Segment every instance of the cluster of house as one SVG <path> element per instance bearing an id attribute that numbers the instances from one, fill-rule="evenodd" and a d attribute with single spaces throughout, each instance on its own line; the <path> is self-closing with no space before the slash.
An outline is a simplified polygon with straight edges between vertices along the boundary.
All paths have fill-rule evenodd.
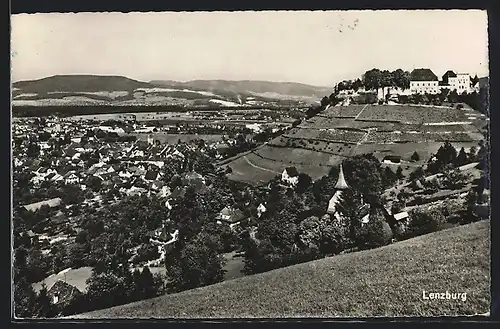
<path id="1" fill-rule="evenodd" d="M 31 181 L 35 189 L 44 181 L 55 182 L 63 182 L 67 184 L 78 184 L 85 190 L 85 183 L 89 177 L 95 177 L 105 184 L 113 184 L 113 187 L 119 187 L 129 182 L 133 185 L 142 181 L 148 183 L 152 189 L 161 188 L 158 181 L 161 175 L 160 170 L 164 164 L 165 159 L 172 157 L 183 158 L 184 154 L 178 149 L 179 145 L 170 145 L 162 146 L 140 141 L 132 143 L 93 145 L 89 144 L 81 145 L 78 141 L 74 141 L 65 148 L 61 158 L 52 159 L 49 166 L 36 167 L 40 162 L 36 160 L 32 162 L 33 174 Z M 98 152 L 99 160 L 86 169 L 88 163 L 82 159 L 84 154 Z"/>

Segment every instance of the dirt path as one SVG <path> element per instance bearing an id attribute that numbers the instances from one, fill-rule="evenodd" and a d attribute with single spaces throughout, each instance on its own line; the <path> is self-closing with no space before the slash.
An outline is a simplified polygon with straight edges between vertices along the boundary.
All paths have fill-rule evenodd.
<path id="1" fill-rule="evenodd" d="M 258 169 L 274 173 L 279 174 L 281 174 L 281 172 L 279 172 L 265 168 L 259 166 L 254 164 L 248 159 L 246 155 L 243 157 L 248 164 L 253 167 Z"/>
<path id="2" fill-rule="evenodd" d="M 366 141 L 370 133 L 370 129 L 369 131 L 365 133 L 365 134 L 356 144 L 356 145 L 351 152 L 351 156 L 355 155 L 355 153 L 357 149 L 360 145 Z"/>
<path id="3" fill-rule="evenodd" d="M 368 105 L 369 104 L 365 104 L 365 105 L 362 109 L 356 116 L 354 119 L 354 120 L 358 119 L 358 118 L 363 112 Z"/>

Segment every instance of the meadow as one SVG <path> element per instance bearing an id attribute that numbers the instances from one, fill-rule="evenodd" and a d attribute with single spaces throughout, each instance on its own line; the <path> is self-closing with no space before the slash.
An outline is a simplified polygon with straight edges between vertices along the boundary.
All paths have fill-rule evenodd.
<path id="1" fill-rule="evenodd" d="M 130 135 L 136 136 L 138 140 L 147 141 L 149 134 L 154 140 L 158 140 L 162 143 L 175 144 L 180 140 L 182 142 L 190 142 L 190 141 L 202 139 L 209 142 L 221 141 L 224 135 L 208 135 L 202 134 L 198 135 L 194 134 L 172 134 L 161 132 L 154 132 L 150 134 L 148 133 L 131 133 Z"/>

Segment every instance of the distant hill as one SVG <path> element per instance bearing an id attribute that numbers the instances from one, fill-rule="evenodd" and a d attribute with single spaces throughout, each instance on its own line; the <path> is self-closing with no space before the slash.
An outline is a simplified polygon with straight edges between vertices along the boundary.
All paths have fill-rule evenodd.
<path id="1" fill-rule="evenodd" d="M 177 82 L 157 80 L 154 80 L 149 83 L 160 85 L 174 85 L 197 89 L 207 90 L 211 91 L 222 90 L 231 91 L 236 93 L 273 94 L 322 98 L 324 95 L 332 92 L 333 88 L 314 86 L 300 83 L 290 82 L 278 82 L 247 80 L 236 81 L 228 80 L 194 80 L 186 82 Z"/>
<path id="2" fill-rule="evenodd" d="M 37 80 L 20 81 L 13 83 L 13 88 L 18 88 L 27 93 L 67 92 L 77 92 L 130 91 L 140 88 L 152 87 L 149 83 L 135 80 L 121 76 L 84 75 L 56 75 Z"/>
<path id="3" fill-rule="evenodd" d="M 77 75 L 58 75 L 36 80 L 20 81 L 13 83 L 13 106 L 61 106 L 110 105 L 133 106 L 147 105 L 216 106 L 269 105 L 304 106 L 318 102 L 325 94 L 329 94 L 331 88 L 310 86 L 305 84 L 285 82 L 209 80 L 198 80 L 183 82 L 168 80 L 158 80 L 147 82 L 139 81 L 121 76 Z"/>
<path id="4" fill-rule="evenodd" d="M 490 221 L 486 220 L 429 234 L 375 249 L 341 255 L 283 268 L 260 274 L 244 277 L 205 287 L 70 317 L 91 319 L 102 318 L 221 318 L 330 317 L 419 316 L 448 316 L 486 314 L 490 308 Z M 423 300 L 423 290 L 430 292 L 467 292 L 466 300 Z"/>

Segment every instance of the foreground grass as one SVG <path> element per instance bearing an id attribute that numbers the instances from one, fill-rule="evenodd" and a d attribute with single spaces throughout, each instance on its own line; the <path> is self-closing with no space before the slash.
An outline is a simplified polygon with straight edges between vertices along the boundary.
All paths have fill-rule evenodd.
<path id="1" fill-rule="evenodd" d="M 482 314 L 489 312 L 490 298 L 490 221 L 488 220 L 425 235 L 381 248 L 336 256 L 225 282 L 184 292 L 83 314 L 73 317 L 80 318 L 184 318 L 281 317 L 361 317 L 384 316 L 445 316 Z M 434 292 L 467 293 L 466 301 L 456 300 L 423 300 L 423 291 Z"/>

